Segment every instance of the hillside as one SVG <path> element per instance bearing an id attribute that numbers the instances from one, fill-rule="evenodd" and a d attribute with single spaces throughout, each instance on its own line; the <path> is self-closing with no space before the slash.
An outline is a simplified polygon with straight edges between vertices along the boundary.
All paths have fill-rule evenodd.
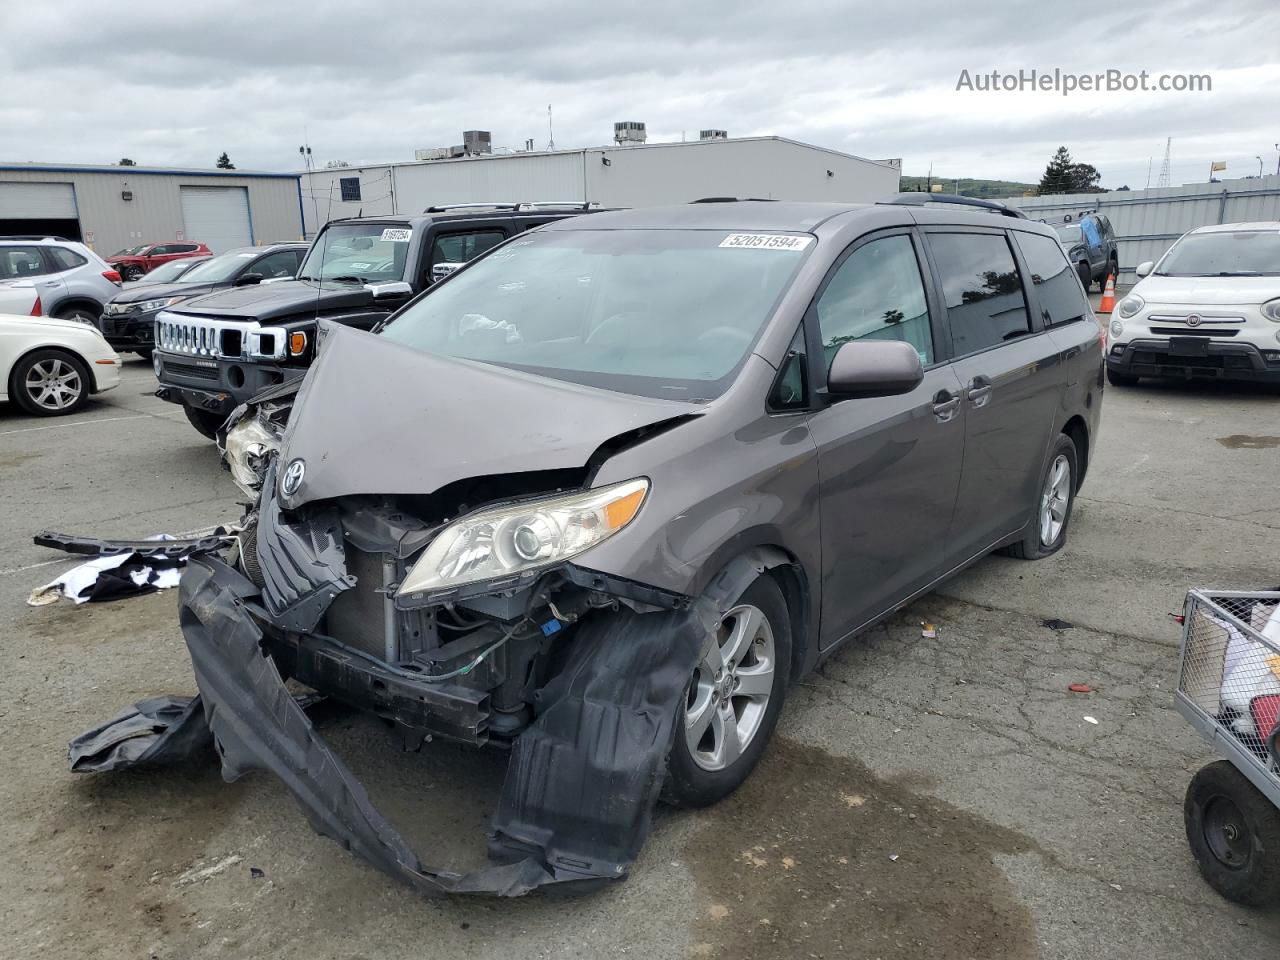
<path id="1" fill-rule="evenodd" d="M 1037 184 L 1011 181 L 959 178 L 959 195 L 983 198 L 1017 197 L 1029 192 L 1034 194 Z M 922 176 L 905 176 L 900 177 L 900 191 L 910 192 L 924 189 L 929 178 Z M 953 178 L 934 176 L 933 184 L 942 184 L 944 192 L 954 192 L 957 181 Z"/>

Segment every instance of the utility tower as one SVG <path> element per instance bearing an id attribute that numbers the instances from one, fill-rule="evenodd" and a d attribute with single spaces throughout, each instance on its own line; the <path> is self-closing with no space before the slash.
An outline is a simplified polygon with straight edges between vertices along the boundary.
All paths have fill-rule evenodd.
<path id="1" fill-rule="evenodd" d="M 1171 172 L 1170 168 L 1171 158 L 1171 136 L 1166 140 L 1166 148 L 1156 187 L 1167 187 L 1171 186 Z"/>

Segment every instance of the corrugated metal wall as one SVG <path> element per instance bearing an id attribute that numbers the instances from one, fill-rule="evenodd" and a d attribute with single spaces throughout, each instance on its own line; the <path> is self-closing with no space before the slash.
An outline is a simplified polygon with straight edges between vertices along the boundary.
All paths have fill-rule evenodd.
<path id="1" fill-rule="evenodd" d="M 167 172 L 149 173 L 124 167 L 104 172 L 90 172 L 37 166 L 13 170 L 0 164 L 0 182 L 69 183 L 74 186 L 80 223 L 86 239 L 92 234 L 91 246 L 104 257 L 122 248 L 146 242 L 173 240 L 185 232 L 180 195 L 180 186 L 230 186 L 247 188 L 255 243 L 299 239 L 302 234 L 298 180 L 294 175 L 260 176 Z M 202 242 L 199 236 L 184 236 L 186 240 Z M 125 201 L 121 195 L 130 191 L 133 199 Z M 5 219 L 5 210 L 0 206 L 0 220 Z"/>
<path id="2" fill-rule="evenodd" d="M 1033 218 L 1056 219 L 1067 213 L 1096 210 L 1109 218 L 1118 237 L 1121 277 L 1125 283 L 1136 280 L 1133 271 L 1140 262 L 1158 260 L 1182 234 L 1196 227 L 1215 224 L 1262 220 L 1280 221 L 1280 176 L 1270 175 L 1264 177 L 1133 191 L 1005 199 L 1005 203 L 1018 207 Z"/>
<path id="3" fill-rule="evenodd" d="M 863 202 L 885 199 L 897 192 L 899 172 L 895 167 L 780 138 L 747 138 L 732 140 L 647 145 L 640 147 L 605 147 L 555 153 L 533 153 L 322 170 L 303 175 L 304 212 L 308 236 L 329 220 L 341 217 L 421 213 L 427 206 L 469 202 L 592 201 L 606 207 L 632 207 L 683 202 L 707 196 L 750 196 L 776 199 Z M 358 178 L 361 200 L 345 202 L 341 199 L 341 179 Z"/>

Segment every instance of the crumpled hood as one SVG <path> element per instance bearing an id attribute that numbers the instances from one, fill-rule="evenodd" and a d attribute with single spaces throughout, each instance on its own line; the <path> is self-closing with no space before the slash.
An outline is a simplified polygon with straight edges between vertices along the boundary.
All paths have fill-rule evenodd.
<path id="1" fill-rule="evenodd" d="M 1141 281 L 1132 291 L 1143 298 L 1149 304 L 1161 304 L 1197 306 L 1242 305 L 1259 304 L 1280 296 L 1280 277 L 1171 277 L 1149 276 Z"/>
<path id="2" fill-rule="evenodd" d="M 454 481 L 490 475 L 582 467 L 601 444 L 622 433 L 701 410 L 699 404 L 639 397 L 558 381 L 488 365 L 421 352 L 373 334 L 335 324 L 326 330 L 323 349 L 308 373 L 291 414 L 281 451 L 282 476 L 296 458 L 305 463 L 304 480 L 294 495 L 281 498 L 286 507 L 352 494 L 429 494 Z"/>

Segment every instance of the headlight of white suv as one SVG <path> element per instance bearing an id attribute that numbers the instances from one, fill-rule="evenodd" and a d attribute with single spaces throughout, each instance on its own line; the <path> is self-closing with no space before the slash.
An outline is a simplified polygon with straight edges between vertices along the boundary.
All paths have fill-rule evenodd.
<path id="1" fill-rule="evenodd" d="M 158 310 L 163 308 L 186 300 L 187 296 L 180 295 L 162 299 L 157 299 L 144 301 L 136 305 L 137 309 L 142 312 L 148 312 Z"/>
<path id="2" fill-rule="evenodd" d="M 224 455 L 234 482 L 249 498 L 255 498 L 261 487 L 267 456 L 279 450 L 279 439 L 253 415 L 242 420 L 226 433 Z"/>
<path id="3" fill-rule="evenodd" d="M 581 493 L 505 506 L 470 514 L 442 530 L 410 570 L 397 593 L 401 596 L 522 573 L 564 561 L 608 539 L 632 521 L 646 498 L 649 484 L 644 477 Z"/>
<path id="4" fill-rule="evenodd" d="M 1280 323 L 1280 297 L 1262 304 L 1260 309 L 1264 317 L 1271 321 Z"/>
<path id="5" fill-rule="evenodd" d="M 1144 300 L 1139 296 L 1131 294 L 1120 301 L 1115 308 L 1117 315 L 1123 319 L 1129 319 L 1137 315 L 1145 305 Z"/>

